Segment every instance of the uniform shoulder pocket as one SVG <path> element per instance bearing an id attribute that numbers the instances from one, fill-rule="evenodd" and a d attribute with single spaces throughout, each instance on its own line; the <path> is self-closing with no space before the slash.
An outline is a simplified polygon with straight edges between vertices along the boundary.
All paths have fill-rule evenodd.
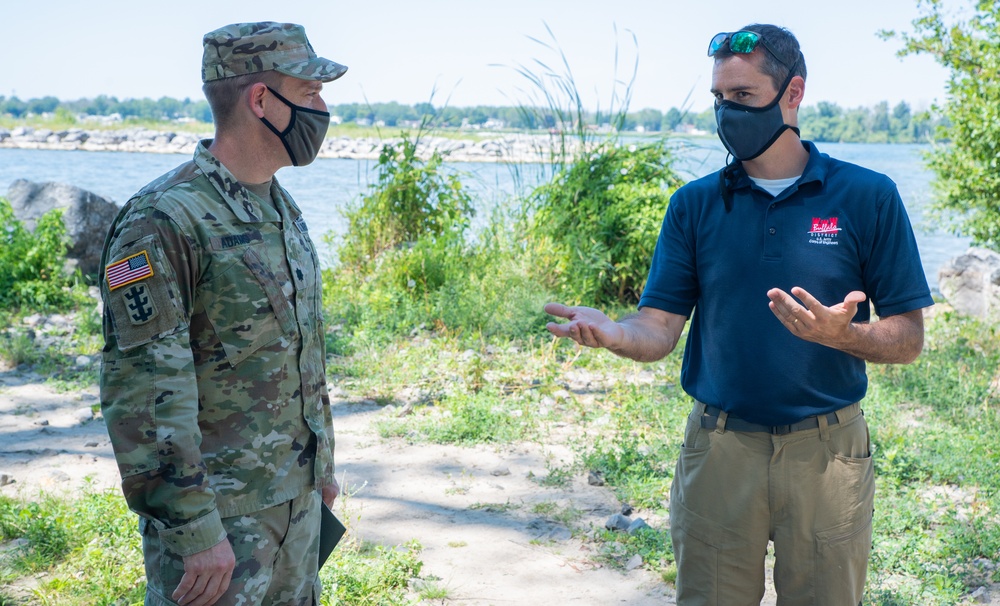
<path id="1" fill-rule="evenodd" d="M 174 273 L 163 252 L 163 248 L 155 235 L 149 235 L 135 241 L 113 248 L 108 255 L 109 262 L 105 269 L 102 290 L 105 305 L 111 316 L 118 347 L 122 352 L 147 343 L 186 327 L 187 323 L 181 312 Z"/>

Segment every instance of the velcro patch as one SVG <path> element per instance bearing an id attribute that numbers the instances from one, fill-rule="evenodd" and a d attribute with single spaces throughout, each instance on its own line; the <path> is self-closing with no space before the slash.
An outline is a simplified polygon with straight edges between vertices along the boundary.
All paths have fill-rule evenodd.
<path id="1" fill-rule="evenodd" d="M 124 301 L 128 317 L 132 325 L 139 326 L 147 323 L 157 316 L 158 311 L 148 290 L 146 283 L 137 283 L 122 291 L 121 295 Z"/>
<path id="2" fill-rule="evenodd" d="M 172 266 L 166 259 L 163 247 L 157 235 L 149 234 L 120 246 L 115 242 L 109 247 L 107 259 L 121 259 L 107 266 L 108 277 L 102 289 L 106 313 L 113 322 L 115 339 L 119 350 L 125 352 L 186 328 L 187 323 Z M 112 269 L 117 266 L 117 272 L 112 275 Z"/>
<path id="3" fill-rule="evenodd" d="M 211 237 L 211 242 L 213 250 L 224 250 L 236 247 L 246 246 L 256 241 L 262 241 L 263 239 L 259 230 L 252 229 L 240 234 L 233 234 Z"/>
<path id="4" fill-rule="evenodd" d="M 109 291 L 113 291 L 118 288 L 152 276 L 153 272 L 146 249 L 138 253 L 108 265 L 105 270 Z"/>

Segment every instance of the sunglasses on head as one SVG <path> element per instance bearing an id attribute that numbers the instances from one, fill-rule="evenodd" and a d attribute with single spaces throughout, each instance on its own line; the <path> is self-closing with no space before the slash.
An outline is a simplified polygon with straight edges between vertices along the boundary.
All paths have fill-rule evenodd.
<path id="1" fill-rule="evenodd" d="M 759 44 L 762 44 L 767 51 L 780 63 L 785 67 L 790 69 L 786 62 L 772 49 L 761 35 L 755 32 L 743 30 L 741 31 L 728 33 L 724 32 L 716 34 L 710 42 L 708 49 L 708 56 L 713 57 L 728 42 L 730 51 L 739 54 L 749 54 L 753 52 Z"/>

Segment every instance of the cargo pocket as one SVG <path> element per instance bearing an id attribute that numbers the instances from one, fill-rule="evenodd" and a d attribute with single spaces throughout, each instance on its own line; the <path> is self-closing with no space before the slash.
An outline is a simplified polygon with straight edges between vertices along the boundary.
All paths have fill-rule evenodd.
<path id="1" fill-rule="evenodd" d="M 763 596 L 763 566 L 758 580 L 751 574 L 749 579 L 737 573 L 747 567 L 734 565 L 740 561 L 740 556 L 747 551 L 747 541 L 739 534 L 687 508 L 683 504 L 672 499 L 670 505 L 670 518 L 671 534 L 675 559 L 678 565 L 677 592 L 677 603 L 725 604 L 732 595 L 731 586 L 737 586 L 744 594 L 758 590 Z"/>
<path id="2" fill-rule="evenodd" d="M 256 351 L 291 333 L 295 325 L 294 314 L 290 304 L 282 292 L 280 284 L 260 253 L 252 246 L 245 249 L 240 262 L 235 263 L 212 281 L 208 288 L 211 292 L 205 303 L 206 313 L 222 345 L 230 365 L 234 367 Z"/>
<path id="3" fill-rule="evenodd" d="M 817 598 L 821 604 L 850 604 L 859 603 L 864 591 L 868 563 L 872 546 L 872 513 L 870 509 L 861 519 L 817 533 L 817 544 L 819 553 L 814 574 L 816 580 Z"/>

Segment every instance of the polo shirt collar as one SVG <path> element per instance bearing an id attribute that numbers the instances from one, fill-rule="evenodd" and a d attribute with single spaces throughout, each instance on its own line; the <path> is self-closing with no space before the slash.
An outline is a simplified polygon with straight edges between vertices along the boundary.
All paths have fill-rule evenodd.
<path id="1" fill-rule="evenodd" d="M 825 154 L 820 153 L 813 142 L 804 140 L 800 142 L 809 153 L 809 158 L 801 176 L 796 182 L 778 196 L 784 197 L 793 193 L 800 187 L 808 183 L 815 182 L 822 186 L 825 182 L 829 166 L 830 158 Z M 739 190 L 745 188 L 750 188 L 753 184 L 741 163 L 737 168 L 733 190 Z"/>

